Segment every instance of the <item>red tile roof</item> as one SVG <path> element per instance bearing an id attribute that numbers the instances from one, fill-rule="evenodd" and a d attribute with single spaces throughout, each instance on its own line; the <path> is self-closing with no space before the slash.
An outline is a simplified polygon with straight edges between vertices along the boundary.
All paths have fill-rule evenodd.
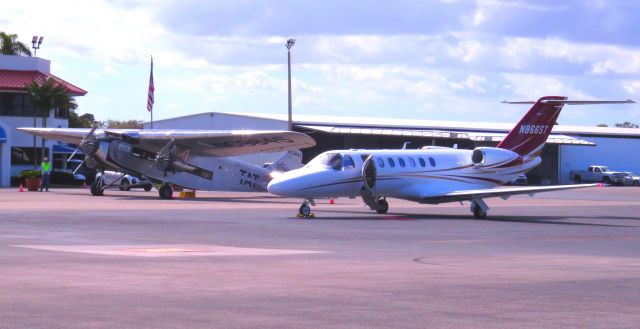
<path id="1" fill-rule="evenodd" d="M 50 77 L 65 87 L 72 96 L 83 96 L 88 92 L 60 78 L 50 74 L 48 75 L 44 73 L 37 71 L 6 70 L 0 69 L 0 90 L 25 91 L 28 84 L 35 80 L 39 83 L 43 83 L 46 78 Z"/>

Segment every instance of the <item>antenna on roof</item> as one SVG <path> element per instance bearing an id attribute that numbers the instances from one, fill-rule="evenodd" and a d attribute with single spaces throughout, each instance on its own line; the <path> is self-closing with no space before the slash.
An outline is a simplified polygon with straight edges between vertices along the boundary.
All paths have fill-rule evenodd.
<path id="1" fill-rule="evenodd" d="M 405 142 L 402 147 L 402 151 L 403 150 L 407 149 L 408 144 L 411 144 L 411 142 Z"/>

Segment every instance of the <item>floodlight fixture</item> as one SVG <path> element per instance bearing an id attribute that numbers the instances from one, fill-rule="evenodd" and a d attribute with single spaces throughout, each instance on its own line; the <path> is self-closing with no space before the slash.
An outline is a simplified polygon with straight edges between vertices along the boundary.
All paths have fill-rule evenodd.
<path id="1" fill-rule="evenodd" d="M 294 39 L 289 39 L 288 41 L 287 39 L 287 43 L 286 46 L 289 51 L 294 45 L 296 40 Z"/>
<path id="2" fill-rule="evenodd" d="M 40 47 L 43 41 L 43 36 L 33 36 L 32 39 L 32 48 L 34 51 L 34 52 L 33 56 L 36 57 L 37 50 L 41 48 Z"/>

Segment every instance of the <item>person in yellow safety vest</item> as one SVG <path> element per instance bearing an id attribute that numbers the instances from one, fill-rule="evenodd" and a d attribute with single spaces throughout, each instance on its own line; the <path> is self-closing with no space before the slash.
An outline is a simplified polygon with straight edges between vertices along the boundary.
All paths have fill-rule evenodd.
<path id="1" fill-rule="evenodd" d="M 42 192 L 44 187 L 47 193 L 49 191 L 49 187 L 51 168 L 51 164 L 48 159 L 47 157 L 44 157 L 40 167 L 42 175 L 42 180 L 40 188 L 40 192 Z"/>

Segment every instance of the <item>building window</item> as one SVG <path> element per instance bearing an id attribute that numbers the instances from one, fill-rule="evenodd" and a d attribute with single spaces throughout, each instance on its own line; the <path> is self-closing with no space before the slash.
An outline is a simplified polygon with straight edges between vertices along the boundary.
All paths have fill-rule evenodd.
<path id="1" fill-rule="evenodd" d="M 436 165 L 436 164 L 435 160 L 431 157 L 429 157 L 429 161 L 432 167 L 435 167 Z"/>
<path id="2" fill-rule="evenodd" d="M 20 93 L 0 93 L 0 116 L 23 116 L 31 117 L 35 115 L 41 118 L 41 111 L 39 110 L 35 111 L 31 103 L 31 98 L 28 94 Z"/>
<path id="3" fill-rule="evenodd" d="M 67 119 L 69 118 L 69 110 L 65 109 L 55 109 L 54 112 L 54 114 L 56 118 Z"/>
<path id="4" fill-rule="evenodd" d="M 400 167 L 404 168 L 406 166 L 405 161 L 403 158 L 399 157 L 398 160 L 398 164 L 399 162 Z"/>
<path id="5" fill-rule="evenodd" d="M 390 167 L 393 168 L 395 168 L 395 162 L 392 158 L 388 158 L 388 162 Z"/>
<path id="6" fill-rule="evenodd" d="M 421 167 L 426 167 L 426 163 L 424 159 L 422 158 L 418 158 L 419 160 L 419 164 L 420 162 Z"/>
<path id="7" fill-rule="evenodd" d="M 25 165 L 34 164 L 34 147 L 11 147 L 11 165 Z M 41 148 L 35 148 L 35 153 L 36 163 L 39 164 L 41 163 Z M 45 155 L 49 155 L 49 148 L 45 148 Z"/>

